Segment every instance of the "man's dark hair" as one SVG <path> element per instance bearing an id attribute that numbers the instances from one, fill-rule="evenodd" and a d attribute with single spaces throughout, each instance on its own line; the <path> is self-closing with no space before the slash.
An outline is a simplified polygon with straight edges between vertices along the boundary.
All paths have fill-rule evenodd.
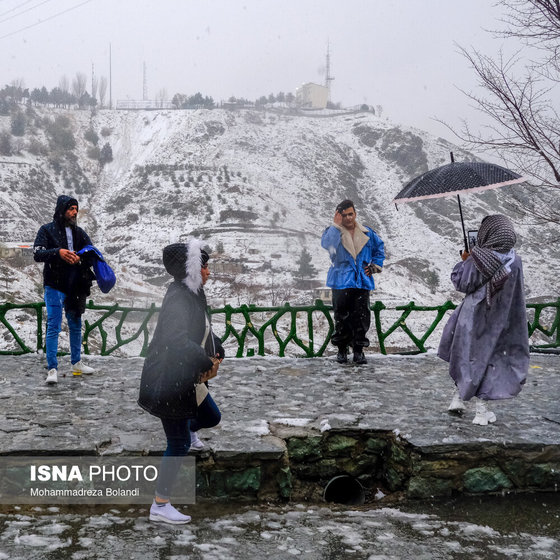
<path id="1" fill-rule="evenodd" d="M 345 210 L 349 208 L 353 208 L 355 211 L 355 207 L 353 201 L 347 199 L 340 202 L 336 208 L 336 212 L 341 213 Z"/>

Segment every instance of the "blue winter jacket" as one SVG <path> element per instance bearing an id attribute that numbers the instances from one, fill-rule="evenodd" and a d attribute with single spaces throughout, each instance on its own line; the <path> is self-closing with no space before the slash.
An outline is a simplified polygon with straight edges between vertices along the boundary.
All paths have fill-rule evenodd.
<path id="1" fill-rule="evenodd" d="M 333 225 L 324 230 L 321 243 L 322 247 L 329 251 L 332 264 L 328 272 L 326 285 L 332 289 L 339 289 L 354 288 L 370 290 L 376 289 L 373 277 L 365 274 L 364 266 L 372 262 L 382 267 L 385 257 L 383 240 L 370 228 L 365 227 L 369 240 L 358 254 L 355 260 L 342 243 L 341 232 Z"/>

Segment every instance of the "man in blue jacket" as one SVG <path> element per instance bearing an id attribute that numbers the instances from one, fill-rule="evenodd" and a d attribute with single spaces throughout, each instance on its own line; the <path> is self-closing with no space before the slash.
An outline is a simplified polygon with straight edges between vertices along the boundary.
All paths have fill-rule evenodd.
<path id="1" fill-rule="evenodd" d="M 370 345 L 366 334 L 370 327 L 371 315 L 369 304 L 369 292 L 375 288 L 372 274 L 381 272 L 385 256 L 383 242 L 371 228 L 363 226 L 357 221 L 355 208 L 352 200 L 344 200 L 337 206 L 332 226 L 326 228 L 322 236 L 321 246 L 329 251 L 332 264 L 327 274 L 327 286 L 331 288 L 335 323 L 335 330 L 331 340 L 332 344 L 338 347 L 338 353 L 336 359 L 339 363 L 347 363 L 348 346 L 353 347 L 353 362 L 359 364 L 367 363 L 362 349 Z"/>
<path id="2" fill-rule="evenodd" d="M 72 371 L 74 375 L 91 374 L 94 370 L 81 362 L 82 331 L 81 316 L 85 307 L 85 296 L 89 295 L 89 289 L 93 275 L 90 269 L 76 253 L 85 246 L 93 244 L 84 230 L 77 226 L 78 200 L 62 194 L 58 198 L 52 222 L 40 227 L 34 243 L 34 260 L 44 263 L 43 275 L 44 295 L 47 312 L 46 352 L 48 371 L 46 384 L 57 384 L 57 375 L 58 363 L 57 359 L 58 341 L 62 320 L 62 310 L 65 310 L 69 329 Z"/>

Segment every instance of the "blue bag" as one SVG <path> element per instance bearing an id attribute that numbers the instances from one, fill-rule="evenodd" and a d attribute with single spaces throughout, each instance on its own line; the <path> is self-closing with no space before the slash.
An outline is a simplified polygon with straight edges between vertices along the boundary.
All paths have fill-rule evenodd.
<path id="1" fill-rule="evenodd" d="M 93 268 L 97 283 L 103 293 L 108 293 L 116 283 L 116 277 L 114 272 L 104 259 L 104 258 L 100 251 L 95 247 L 91 245 L 86 245 L 84 248 L 77 252 L 78 255 L 82 255 L 89 252 L 92 252 L 94 256 L 93 263 Z"/>
<path id="2" fill-rule="evenodd" d="M 93 266 L 94 272 L 98 286 L 103 293 L 108 293 L 116 283 L 116 277 L 114 272 L 111 267 L 107 264 L 105 260 L 95 259 Z"/>

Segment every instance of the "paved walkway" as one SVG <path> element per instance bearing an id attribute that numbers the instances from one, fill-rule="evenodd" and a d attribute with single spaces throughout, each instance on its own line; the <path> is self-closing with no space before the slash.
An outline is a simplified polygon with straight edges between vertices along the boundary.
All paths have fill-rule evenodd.
<path id="1" fill-rule="evenodd" d="M 535 446 L 560 444 L 560 356 L 536 354 L 531 356 L 531 368 L 526 386 L 516 399 L 491 403 L 498 418 L 495 424 L 484 427 L 471 424 L 474 404 L 462 419 L 446 413 L 452 387 L 445 363 L 432 354 L 409 357 L 374 355 L 365 366 L 339 365 L 330 359 L 226 358 L 210 390 L 223 413 L 222 423 L 216 428 L 201 433 L 216 457 L 242 453 L 279 453 L 278 437 L 294 432 L 349 428 L 356 430 L 394 431 L 411 444 L 425 451 L 442 446 L 462 446 L 481 442 Z M 165 447 L 160 421 L 140 409 L 136 402 L 143 359 L 137 358 L 89 357 L 87 362 L 98 370 L 95 375 L 75 377 L 60 375 L 70 368 L 64 358 L 61 362 L 58 385 L 44 385 L 46 373 L 42 359 L 35 355 L 0 356 L 0 454 L 26 454 L 41 452 L 75 454 L 110 453 L 141 454 L 162 452 Z"/>
<path id="2" fill-rule="evenodd" d="M 484 558 L 504 560 L 514 558 L 543 559 L 560 558 L 560 493 L 511 496 L 479 497 L 466 506 L 456 499 L 399 502 L 397 495 L 383 497 L 360 508 L 294 501 L 284 504 L 199 503 L 186 509 L 193 515 L 193 524 L 182 527 L 162 526 L 147 522 L 147 506 L 0 506 L 0 559 L 111 559 L 122 556 L 133 559 L 261 559 L 282 560 L 298 556 L 304 560 L 353 558 L 363 560 Z M 328 359 L 226 359 L 211 389 L 224 414 L 221 426 L 203 433 L 212 461 L 271 459 L 285 455 L 285 439 L 295 435 L 350 431 L 391 432 L 430 457 L 445 448 L 450 454 L 465 451 L 470 455 L 474 446 L 502 450 L 517 446 L 538 452 L 560 445 L 560 356 L 532 355 L 529 382 L 516 400 L 492 403 L 499 420 L 493 425 L 483 427 L 472 425 L 472 409 L 462 419 L 445 413 L 452 387 L 445 364 L 432 355 L 410 357 L 371 356 L 368 366 L 341 366 Z M 0 358 L 0 454 L 129 454 L 162 453 L 164 445 L 160 423 L 135 405 L 143 360 L 93 357 L 87 361 L 99 371 L 92 376 L 62 377 L 56 387 L 43 384 L 46 373 L 41 357 L 31 355 Z M 70 370 L 63 360 L 59 373 Z"/>

